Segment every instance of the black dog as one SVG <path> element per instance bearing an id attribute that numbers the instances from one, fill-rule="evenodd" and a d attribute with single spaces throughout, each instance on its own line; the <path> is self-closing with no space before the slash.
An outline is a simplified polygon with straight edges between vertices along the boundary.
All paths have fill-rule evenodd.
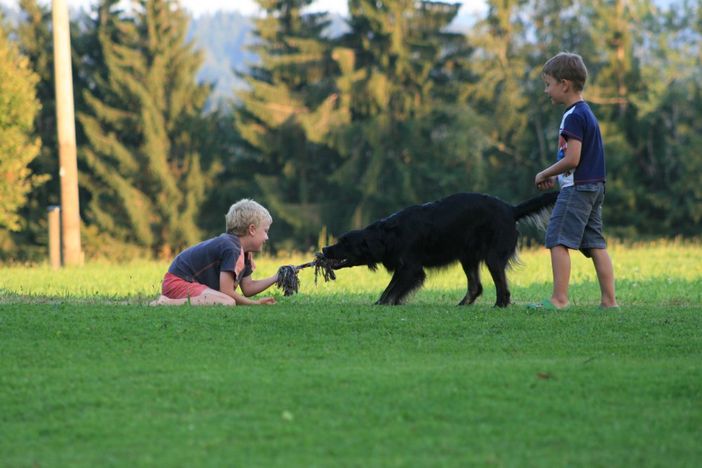
<path id="1" fill-rule="evenodd" d="M 495 283 L 497 296 L 495 306 L 504 307 L 510 304 L 510 296 L 506 276 L 506 268 L 515 257 L 518 234 L 516 227 L 517 221 L 526 218 L 543 218 L 555 203 L 557 192 L 550 192 L 513 207 L 496 197 L 475 193 L 459 193 L 434 202 L 409 207 L 395 213 L 360 230 L 351 231 L 342 235 L 336 244 L 323 248 L 323 257 L 334 262 L 333 269 L 365 265 L 374 271 L 379 262 L 389 271 L 394 273 L 390 282 L 376 304 L 396 305 L 401 303 L 409 293 L 421 287 L 426 277 L 424 268 L 446 266 L 459 260 L 467 277 L 467 293 L 458 305 L 472 304 L 483 290 L 479 275 L 480 263 L 485 263 Z"/>

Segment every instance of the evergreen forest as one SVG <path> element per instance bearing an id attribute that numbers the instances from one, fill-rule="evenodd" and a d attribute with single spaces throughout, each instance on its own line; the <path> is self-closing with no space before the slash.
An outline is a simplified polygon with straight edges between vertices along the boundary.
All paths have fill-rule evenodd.
<path id="1" fill-rule="evenodd" d="M 702 231 L 702 8 L 699 2 L 681 0 L 663 4 L 650 0 L 488 0 L 486 13 L 465 30 L 450 27 L 459 11 L 460 3 L 413 0 L 350 0 L 344 26 L 330 29 L 334 17 L 310 10 L 314 0 L 257 0 L 264 13 L 239 28 L 219 27 L 216 15 L 198 30 L 211 30 L 204 49 L 190 29 L 193 20 L 176 0 L 96 0 L 90 9 L 72 17 L 71 32 L 83 247 L 88 258 L 127 259 L 137 257 L 168 258 L 189 245 L 223 232 L 226 209 L 240 198 L 253 198 L 265 205 L 274 217 L 270 245 L 273 250 L 312 250 L 351 228 L 358 228 L 411 204 L 423 203 L 460 191 L 486 192 L 513 203 L 535 196 L 534 175 L 555 160 L 558 128 L 563 109 L 553 105 L 545 95 L 541 72 L 544 61 L 562 50 L 582 54 L 590 74 L 584 95 L 599 119 L 605 144 L 608 176 L 604 214 L 607 236 L 628 241 L 668 237 L 699 238 Z M 0 25 L 0 261 L 44 261 L 47 249 L 47 207 L 60 204 L 50 8 L 43 1 L 19 0 L 17 14 Z M 212 62 L 213 49 L 227 45 L 240 47 L 234 79 L 224 87 L 213 78 L 198 79 L 204 65 L 229 67 L 231 62 Z M 254 38 L 244 46 L 243 33 Z"/>

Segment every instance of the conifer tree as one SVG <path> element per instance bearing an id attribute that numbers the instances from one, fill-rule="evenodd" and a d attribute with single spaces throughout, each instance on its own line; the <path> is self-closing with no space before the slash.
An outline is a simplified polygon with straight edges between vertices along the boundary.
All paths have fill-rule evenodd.
<path id="1" fill-rule="evenodd" d="M 54 95 L 55 89 L 53 75 L 53 42 L 51 30 L 51 12 L 48 6 L 42 5 L 36 0 L 20 0 L 19 5 L 22 18 L 17 28 L 17 41 L 21 52 L 29 61 L 32 69 L 39 77 L 36 90 L 37 98 L 41 104 L 40 110 L 36 117 L 35 128 L 37 135 L 42 140 L 42 147 L 39 155 L 31 165 L 33 172 L 41 174 L 49 174 L 53 179 L 57 179 L 58 166 L 55 99 Z M 54 196 L 44 195 L 42 199 L 51 203 L 57 203 L 60 190 L 57 181 L 52 180 L 41 189 L 51 191 Z"/>
<path id="2" fill-rule="evenodd" d="M 82 180 L 90 195 L 86 210 L 86 219 L 114 239 L 152 249 L 154 253 L 169 257 L 173 249 L 180 249 L 201 239 L 196 222 L 209 180 L 201 163 L 194 137 L 210 87 L 196 84 L 195 77 L 202 58 L 185 39 L 188 18 L 177 2 L 170 0 L 141 0 L 132 2 L 132 12 L 120 13 L 114 0 L 100 2 L 95 26 L 97 43 L 105 66 L 83 96 L 89 109 L 78 116 L 87 141 L 79 153 L 91 174 Z"/>
<path id="3" fill-rule="evenodd" d="M 604 62 L 597 81 L 603 97 L 610 97 L 609 126 L 616 137 L 616 146 L 609 153 L 619 177 L 613 191 L 617 205 L 617 220 L 623 227 L 622 232 L 630 235 L 636 232 L 651 235 L 671 234 L 698 235 L 702 211 L 702 190 L 699 183 L 702 172 L 702 159 L 697 156 L 697 148 L 700 141 L 700 75 L 699 60 L 700 30 L 695 31 L 695 12 L 692 3 L 664 10 L 648 0 L 639 0 L 635 2 L 609 2 L 610 9 L 595 11 L 602 26 L 601 37 L 610 38 L 604 45 Z M 619 28 L 608 33 L 615 25 Z"/>
<path id="4" fill-rule="evenodd" d="M 618 0 L 598 0 L 591 2 L 582 2 L 580 10 L 590 27 L 588 31 L 583 31 L 582 37 L 591 42 L 593 48 L 586 57 L 589 76 L 584 96 L 598 117 L 605 145 L 608 182 L 608 208 L 605 212 L 605 222 L 616 220 L 610 231 L 613 235 L 628 231 L 633 234 L 632 224 L 640 223 L 643 213 L 632 209 L 630 203 L 636 192 L 638 183 L 633 183 L 632 172 L 636 157 L 634 147 L 626 134 L 632 129 L 627 129 L 633 122 L 632 118 L 638 113 L 636 106 L 632 104 L 635 95 L 639 93 L 645 85 L 641 80 L 639 63 L 635 57 L 637 45 L 641 43 L 644 33 L 640 7 L 649 0 L 637 0 L 629 3 Z"/>
<path id="5" fill-rule="evenodd" d="M 491 193 L 507 198 L 521 197 L 533 189 L 528 178 L 521 177 L 525 168 L 530 167 L 528 150 L 539 147 L 526 143 L 531 139 L 530 124 L 532 105 L 527 91 L 532 81 L 538 82 L 529 59 L 533 52 L 525 36 L 529 27 L 525 17 L 524 2 L 517 0 L 495 1 L 490 0 L 486 17 L 476 25 L 469 35 L 470 42 L 477 50 L 471 61 L 471 68 L 477 79 L 466 88 L 468 101 L 480 113 L 491 120 L 489 135 L 490 146 L 485 155 L 491 163 L 487 172 Z M 551 143 L 547 141 L 541 146 L 546 147 Z"/>
<path id="6" fill-rule="evenodd" d="M 26 204 L 28 193 L 47 179 L 33 173 L 29 166 L 38 155 L 40 150 L 40 141 L 33 137 L 33 125 L 40 106 L 36 96 L 36 87 L 39 77 L 29 68 L 29 60 L 20 54 L 15 44 L 9 41 L 5 28 L 0 22 L 0 200 L 0 233 L 3 243 L 8 241 L 8 231 L 17 231 L 23 226 L 18 212 Z"/>
<path id="7" fill-rule="evenodd" d="M 38 259 L 46 255 L 47 235 L 46 211 L 48 206 L 60 204 L 60 189 L 58 173 L 58 155 L 53 70 L 53 42 L 51 28 L 51 13 L 48 7 L 40 4 L 35 0 L 20 0 L 18 22 L 16 26 L 15 35 L 20 52 L 28 59 L 30 68 L 37 74 L 36 97 L 41 104 L 33 125 L 33 136 L 42 142 L 38 156 L 28 165 L 33 174 L 46 178 L 46 183 L 37 186 L 28 194 L 27 201 L 19 213 L 22 220 L 21 229 L 12 236 L 20 247 L 17 258 Z"/>
<path id="8" fill-rule="evenodd" d="M 256 34 L 260 42 L 253 48 L 261 62 L 242 75 L 249 89 L 239 94 L 241 105 L 237 108 L 236 128 L 245 143 L 244 155 L 233 163 L 233 170 L 252 178 L 254 183 L 249 189 L 251 193 L 259 195 L 284 226 L 281 232 L 285 233 L 285 226 L 299 241 L 308 242 L 315 240 L 322 222 L 322 214 L 329 191 L 326 178 L 321 175 L 330 171 L 336 155 L 324 143 L 331 127 L 344 118 L 337 110 L 336 96 L 333 92 L 332 67 L 328 42 L 322 35 L 329 22 L 325 13 L 304 13 L 303 9 L 311 4 L 313 0 L 257 0 L 265 15 L 256 20 Z"/>
<path id="9" fill-rule="evenodd" d="M 589 25 L 582 20 L 588 5 L 579 3 L 579 0 L 532 0 L 529 4 L 523 5 L 516 14 L 525 19 L 525 27 L 515 39 L 516 44 L 529 44 L 520 48 L 525 56 L 524 63 L 526 69 L 517 79 L 527 106 L 521 111 L 524 119 L 519 125 L 525 125 L 518 139 L 520 150 L 526 158 L 526 163 L 522 167 L 524 174 L 522 186 L 526 189 L 522 196 L 527 196 L 532 187 L 533 174 L 554 161 L 558 139 L 557 132 L 563 110 L 558 106 L 554 106 L 544 92 L 544 85 L 541 73 L 544 63 L 556 54 L 563 51 L 577 52 L 587 60 L 593 56 L 595 49 L 590 38 Z M 586 95 L 590 96 L 591 82 L 586 85 Z M 528 35 L 534 35 L 533 40 L 529 40 Z"/>
<path id="10" fill-rule="evenodd" d="M 344 161 L 333 178 L 347 198 L 345 206 L 353 227 L 359 227 L 380 216 L 409 203 L 424 201 L 461 189 L 476 188 L 480 178 L 482 137 L 477 120 L 471 110 L 459 101 L 458 91 L 465 78 L 466 45 L 463 36 L 445 31 L 461 5 L 441 2 L 418 2 L 407 0 L 353 0 L 349 3 L 351 31 L 342 37 L 335 53 L 340 70 L 337 82 L 343 105 L 348 105 L 352 123 L 337 132 L 336 146 Z"/>

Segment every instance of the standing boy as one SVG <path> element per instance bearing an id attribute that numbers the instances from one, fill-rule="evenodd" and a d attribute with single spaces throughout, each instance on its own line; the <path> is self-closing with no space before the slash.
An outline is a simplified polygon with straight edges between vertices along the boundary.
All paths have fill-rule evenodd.
<path id="1" fill-rule="evenodd" d="M 613 266 L 606 248 L 601 215 L 605 189 L 605 159 L 602 139 L 598 122 L 582 95 L 587 77 L 587 70 L 581 56 L 562 52 L 547 61 L 543 68 L 542 76 L 545 83 L 545 92 L 555 104 L 564 105 L 566 109 L 563 115 L 559 131 L 557 162 L 537 174 L 534 181 L 538 189 L 545 190 L 554 186 L 554 177 L 558 177 L 561 190 L 549 222 L 546 237 L 546 247 L 550 249 L 554 282 L 552 297 L 532 306 L 554 309 L 566 308 L 569 304 L 568 291 L 571 266 L 569 249 L 578 249 L 587 257 L 592 258 L 601 290 L 601 307 L 618 307 L 615 295 Z"/>
<path id="2" fill-rule="evenodd" d="M 255 268 L 252 256 L 252 252 L 259 252 L 267 240 L 272 218 L 267 209 L 253 200 L 243 199 L 232 205 L 226 216 L 226 232 L 218 236 L 190 247 L 179 254 L 172 263 L 162 282 L 162 295 L 150 305 L 179 305 L 187 303 L 194 305 L 242 305 L 275 304 L 275 299 L 269 296 L 254 301 L 248 297 L 258 294 L 276 283 L 278 278 L 277 274 L 260 280 L 253 280 L 251 276 Z"/>

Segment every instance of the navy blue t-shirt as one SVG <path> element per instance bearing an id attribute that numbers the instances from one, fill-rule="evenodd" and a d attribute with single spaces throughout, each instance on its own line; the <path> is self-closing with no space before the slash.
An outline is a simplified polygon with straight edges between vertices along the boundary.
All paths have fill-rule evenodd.
<path id="1" fill-rule="evenodd" d="M 251 275 L 252 271 L 249 259 L 243 254 L 239 238 L 233 234 L 226 233 L 187 248 L 176 257 L 169 268 L 168 272 L 189 282 L 197 282 L 215 290 L 220 290 L 220 272 L 225 271 L 231 271 L 239 283 L 243 277 Z"/>
<path id="2" fill-rule="evenodd" d="M 598 121 L 586 101 L 579 101 L 565 110 L 559 130 L 559 148 L 557 160 L 563 159 L 567 145 L 567 141 L 572 138 L 580 141 L 582 145 L 579 165 L 573 170 L 559 176 L 559 181 L 561 188 L 575 184 L 576 185 L 604 182 L 606 177 L 605 158 L 603 143 Z"/>

